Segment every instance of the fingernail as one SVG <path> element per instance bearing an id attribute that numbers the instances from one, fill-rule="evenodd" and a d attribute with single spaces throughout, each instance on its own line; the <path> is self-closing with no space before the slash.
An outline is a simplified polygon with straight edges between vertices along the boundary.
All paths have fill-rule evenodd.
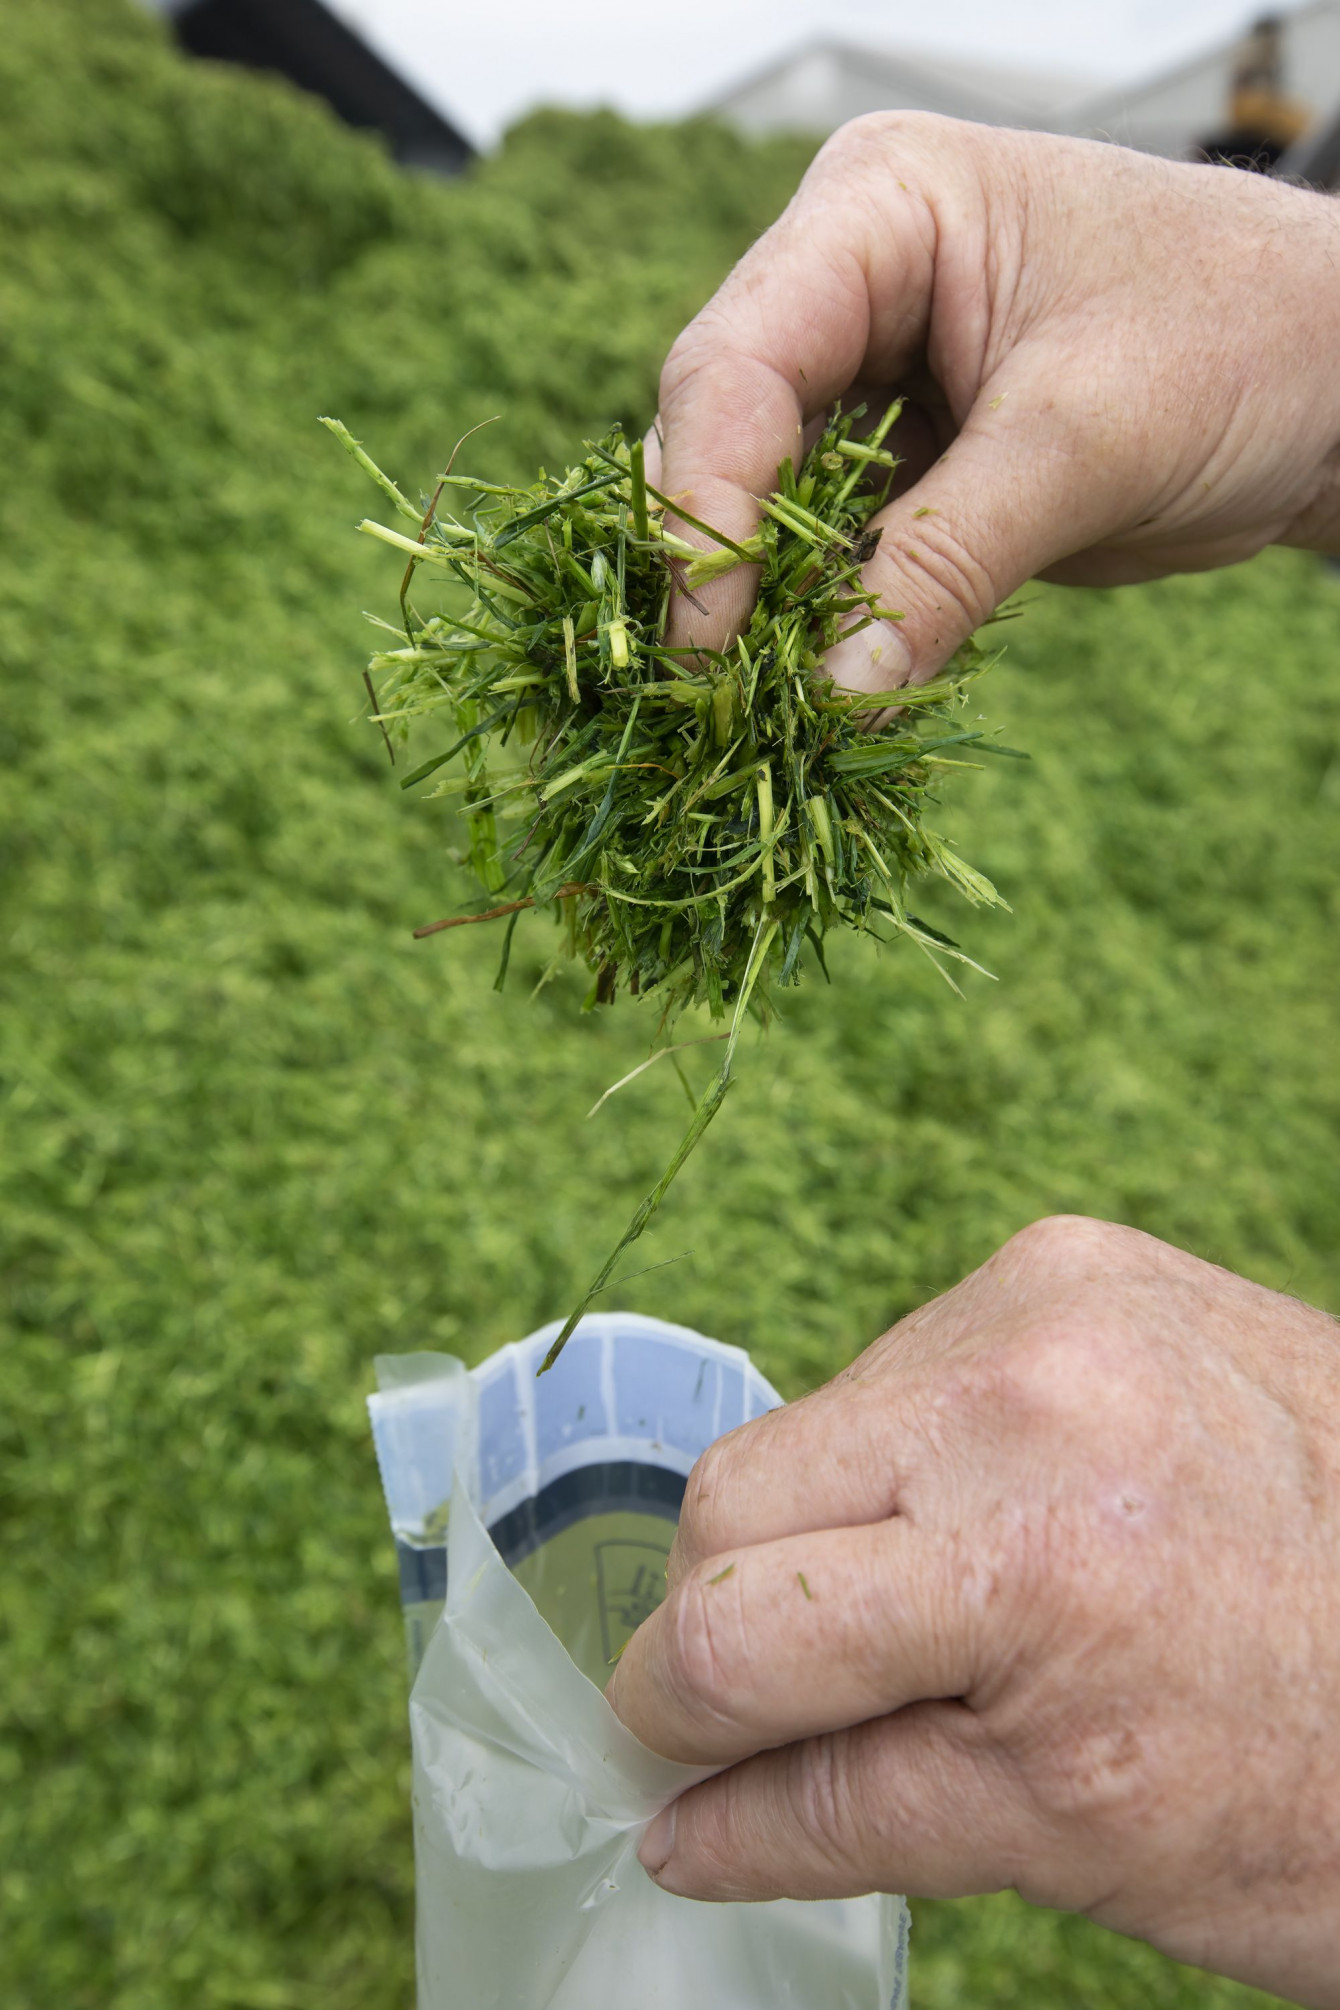
<path id="1" fill-rule="evenodd" d="M 872 694 L 899 688 L 910 680 L 912 663 L 910 651 L 894 625 L 886 620 L 879 620 L 855 633 L 843 635 L 825 656 L 823 667 L 839 688 Z"/>
<path id="2" fill-rule="evenodd" d="M 657 1880 L 673 1853 L 677 1816 L 677 1803 L 671 1802 L 651 1822 L 642 1840 L 638 1853 L 639 1860 L 650 1876 Z"/>

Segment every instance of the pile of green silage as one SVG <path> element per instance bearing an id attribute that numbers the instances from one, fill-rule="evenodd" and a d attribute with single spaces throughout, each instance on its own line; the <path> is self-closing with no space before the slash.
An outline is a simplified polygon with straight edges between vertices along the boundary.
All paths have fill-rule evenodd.
<path id="1" fill-rule="evenodd" d="M 382 564 L 350 534 L 366 495 L 314 421 L 335 410 L 410 483 L 475 420 L 501 410 L 489 466 L 523 480 L 611 422 L 642 424 L 667 340 L 794 183 L 799 149 L 751 150 L 709 129 L 636 133 L 605 117 L 533 119 L 467 183 L 421 188 L 280 87 L 185 69 L 130 0 L 0 6 L 0 679 L 0 1722 L 0 1999 L 17 2010 L 390 2010 L 411 1992 L 411 1868 L 402 1661 L 393 1572 L 361 1403 L 374 1351 L 435 1345 L 474 1357 L 562 1310 L 682 1129 L 681 1090 L 656 1070 L 583 1130 L 578 1115 L 645 1051 L 636 1018 L 583 1016 L 569 980 L 494 998 L 495 947 L 472 929 L 414 944 L 410 930 L 468 897 L 433 814 L 403 796 L 365 722 L 358 601 L 392 618 Z M 1127 594 L 1039 598 L 992 679 L 991 715 L 1034 762 L 974 777 L 944 823 L 1016 909 L 974 925 L 972 947 L 1000 976 L 956 1002 L 914 956 L 846 947 L 743 1069 L 735 1109 L 647 1243 L 648 1259 L 700 1253 L 636 1281 L 627 1300 L 742 1343 L 794 1394 L 1038 1213 L 1069 1207 L 1118 1216 L 1320 1302 L 1340 1304 L 1340 1202 L 1334 1184 L 1340 727 L 1335 584 L 1309 560 L 1279 553 L 1244 571 Z M 1255 2002 L 1088 1928 L 999 1902 L 918 1908 L 917 1990 L 922 2010 L 1151 2010 Z M 517 975 L 538 981 L 547 952 L 517 936 Z"/>

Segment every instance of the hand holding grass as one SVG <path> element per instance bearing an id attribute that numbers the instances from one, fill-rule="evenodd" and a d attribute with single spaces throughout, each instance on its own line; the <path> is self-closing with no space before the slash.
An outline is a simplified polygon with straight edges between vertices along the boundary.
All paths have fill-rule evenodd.
<path id="1" fill-rule="evenodd" d="M 876 410 L 898 389 L 910 403 L 889 444 L 904 458 L 899 492 L 870 524 L 883 532 L 864 583 L 903 618 L 839 643 L 827 663 L 841 685 L 869 692 L 933 675 L 981 622 L 1031 576 L 1108 586 L 1236 562 L 1273 542 L 1332 550 L 1340 537 L 1340 213 L 1331 199 L 1248 175 L 1157 160 L 1103 145 L 894 112 L 853 121 L 824 147 L 790 206 L 673 346 L 662 379 L 658 483 L 696 515 L 743 542 L 778 468 L 833 400 L 858 388 Z M 748 617 L 751 579 L 739 571 L 698 591 L 707 613 L 680 599 L 669 640 L 723 646 Z"/>
<path id="2" fill-rule="evenodd" d="M 619 1713 L 643 1741 L 672 1757 L 731 1768 L 683 1796 L 647 1833 L 642 1858 L 667 1890 L 707 1899 L 841 1896 L 875 1888 L 946 1897 L 1013 1886 L 1032 1901 L 1078 1911 L 1173 1954 L 1326 2010 L 1340 2003 L 1340 1756 L 1333 1728 L 1340 1717 L 1340 1328 L 1333 1319 L 1127 1229 L 1063 1218 L 1027 1229 L 956 1289 L 903 1321 L 822 1391 L 720 1439 L 694 1468 L 670 1565 L 670 1596 L 625 1648 L 610 1690 Z"/>
<path id="3" fill-rule="evenodd" d="M 652 1009 L 654 1061 L 708 1041 L 669 1038 L 680 1012 L 698 1005 L 726 1024 L 720 1068 L 699 1097 L 680 1146 L 565 1323 L 543 1366 L 552 1367 L 585 1308 L 604 1290 L 724 1101 L 747 1013 L 766 1023 L 778 992 L 799 982 L 804 951 L 827 976 L 823 937 L 834 927 L 916 944 L 953 984 L 944 960 L 972 961 L 951 938 L 907 909 L 907 891 L 922 876 L 942 877 L 971 903 L 997 903 L 999 895 L 924 819 L 936 783 L 976 753 L 1013 754 L 963 713 L 966 687 L 988 661 L 969 641 L 944 676 L 904 700 L 896 728 L 877 732 L 866 707 L 822 676 L 823 655 L 853 623 L 874 620 L 858 574 L 876 539 L 865 531 L 899 471 L 882 442 L 900 411 L 896 400 L 860 442 L 850 436 L 865 408 L 830 415 L 798 466 L 784 458 L 747 546 L 717 537 L 703 554 L 665 526 L 666 499 L 646 477 L 642 444 L 613 431 L 568 472 L 519 490 L 455 472 L 455 453 L 425 501 L 413 504 L 336 419 L 324 420 L 410 528 L 367 522 L 361 527 L 397 553 L 402 623 L 365 677 L 388 753 L 413 718 L 447 725 L 447 741 L 401 779 L 461 797 L 483 909 L 421 926 L 419 936 L 504 919 L 497 989 L 506 981 L 513 927 L 523 912 L 544 908 L 560 925 L 560 954 L 583 959 L 593 979 L 588 1006 L 612 1004 L 621 985 Z M 674 591 L 698 607 L 695 588 L 747 563 L 756 597 L 748 629 L 727 652 L 668 646 L 663 630 Z M 447 598 L 427 611 L 415 601 L 427 573 Z"/>

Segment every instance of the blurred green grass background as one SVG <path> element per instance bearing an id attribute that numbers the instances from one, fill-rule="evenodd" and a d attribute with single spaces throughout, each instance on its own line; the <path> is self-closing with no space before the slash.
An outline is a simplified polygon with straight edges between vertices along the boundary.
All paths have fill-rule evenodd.
<path id="1" fill-rule="evenodd" d="M 519 932 L 510 994 L 491 993 L 496 944 L 480 929 L 415 945 L 408 931 L 460 903 L 446 812 L 401 795 L 362 711 L 360 605 L 391 612 L 395 568 L 349 532 L 369 498 L 314 416 L 337 412 L 410 488 L 429 479 L 458 432 L 498 410 L 475 464 L 526 476 L 611 419 L 644 422 L 665 344 L 795 185 L 803 149 L 747 146 L 708 126 L 634 131 L 608 116 L 536 116 L 460 185 L 419 184 L 282 86 L 183 65 L 129 0 L 0 1 L 0 1265 L 0 2000 L 15 2010 L 387 2010 L 411 2001 L 412 1874 L 403 1678 L 394 1575 L 362 1405 L 374 1351 L 442 1347 L 474 1358 L 566 1309 L 680 1133 L 678 1085 L 650 1075 L 585 1125 L 588 1104 L 646 1052 L 637 1009 L 583 1017 L 576 978 L 527 999 L 549 950 L 541 923 Z M 747 1346 L 788 1395 L 810 1385 L 1036 1215 L 1068 1209 L 1121 1218 L 1314 1302 L 1340 1307 L 1337 841 L 1340 837 L 1339 585 L 1311 559 L 1278 552 L 1234 573 L 1114 594 L 1037 593 L 982 701 L 1034 763 L 961 778 L 942 821 L 1014 903 L 1014 917 L 972 917 L 929 903 L 999 975 L 958 1001 L 912 956 L 847 945 L 744 1059 L 734 1102 L 681 1180 L 639 1262 L 691 1254 L 617 1296 Z M 1007 1897 L 917 1908 L 917 2010 L 1237 2006 L 1264 2000 Z"/>

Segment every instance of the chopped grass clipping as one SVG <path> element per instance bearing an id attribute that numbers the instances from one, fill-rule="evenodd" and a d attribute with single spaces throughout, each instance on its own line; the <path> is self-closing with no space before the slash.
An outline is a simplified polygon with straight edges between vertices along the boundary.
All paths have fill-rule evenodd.
<path id="1" fill-rule="evenodd" d="M 517 920 L 534 909 L 556 930 L 558 960 L 580 958 L 592 976 L 586 1007 L 612 1004 L 622 988 L 655 1014 L 652 1061 L 680 1050 L 670 1037 L 680 1014 L 697 1005 L 723 1024 L 724 1053 L 677 1150 L 553 1344 L 546 1369 L 649 1220 L 726 1097 L 745 1016 L 767 1023 L 779 992 L 800 981 L 808 953 L 824 975 L 824 937 L 836 927 L 909 942 L 937 963 L 972 961 L 955 942 L 908 911 L 908 888 L 921 875 L 938 875 L 973 904 L 1002 904 L 996 891 L 925 820 L 939 782 L 979 753 L 1004 753 L 969 709 L 967 687 L 988 665 L 980 646 L 969 641 L 935 681 L 887 695 L 899 710 L 884 730 L 872 730 L 872 699 L 838 692 L 820 662 L 841 631 L 866 626 L 880 611 L 859 576 L 879 537 L 865 527 L 886 499 L 898 462 L 883 444 L 900 410 L 896 403 L 863 440 L 851 436 L 865 409 L 835 415 L 797 472 L 784 461 L 755 537 L 737 544 L 695 519 L 646 482 L 642 445 L 613 430 L 566 473 L 517 489 L 454 471 L 455 453 L 425 506 L 412 504 L 336 420 L 324 421 L 376 482 L 406 526 L 360 525 L 403 557 L 402 628 L 369 665 L 377 725 L 392 750 L 416 720 L 442 725 L 445 744 L 400 781 L 460 798 L 481 898 L 477 910 L 423 926 L 421 936 L 472 923 L 503 923 L 497 988 L 502 989 Z M 748 630 L 728 652 L 665 646 L 668 604 L 744 562 L 759 567 L 758 599 Z M 677 519 L 714 539 L 706 552 L 676 534 Z"/>

